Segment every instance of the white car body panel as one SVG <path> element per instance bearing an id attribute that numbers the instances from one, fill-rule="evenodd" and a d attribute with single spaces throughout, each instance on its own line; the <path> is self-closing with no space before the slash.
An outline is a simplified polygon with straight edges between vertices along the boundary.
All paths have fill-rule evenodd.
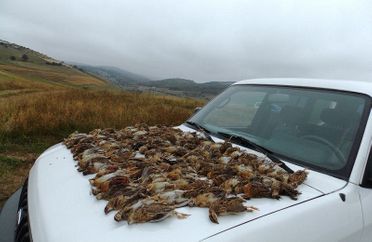
<path id="1" fill-rule="evenodd" d="M 361 242 L 370 242 L 372 237 L 372 205 L 371 207 L 372 201 L 372 192 L 371 188 L 367 188 L 359 187 L 359 191 L 362 209 L 363 210 L 364 222 L 364 230 Z"/>
<path id="2" fill-rule="evenodd" d="M 321 241 L 328 242 L 336 241 L 341 242 L 353 242 L 360 241 L 363 226 L 362 211 L 359 198 L 359 194 L 357 193 L 356 186 L 350 183 L 347 187 L 336 193 L 329 194 L 313 200 L 273 214 L 256 220 L 220 234 L 205 241 L 222 242 L 227 240 L 231 242 L 237 242 L 252 241 L 257 242 L 286 241 L 317 242 Z M 339 193 L 345 193 L 346 199 L 344 203 L 340 198 Z"/>
<path id="3" fill-rule="evenodd" d="M 364 172 L 366 166 L 369 153 L 372 143 L 372 112 L 371 112 L 368 119 L 365 130 L 364 135 L 359 148 L 358 154 L 356 158 L 352 172 L 350 176 L 349 181 L 353 183 L 358 185 L 362 183 L 363 176 Z"/>
<path id="4" fill-rule="evenodd" d="M 280 200 L 264 199 L 254 199 L 247 201 L 247 205 L 258 206 L 259 211 L 232 216 L 219 217 L 219 224 L 214 224 L 209 221 L 208 214 L 208 209 L 187 207 L 178 209 L 178 211 L 191 214 L 188 218 L 181 220 L 173 218 L 157 223 L 134 224 L 129 226 L 124 222 L 116 223 L 113 218 L 114 214 L 104 215 L 105 201 L 99 201 L 90 193 L 91 187 L 88 179 L 93 176 L 84 176 L 76 170 L 75 163 L 69 150 L 63 144 L 58 144 L 50 148 L 39 157 L 30 173 L 28 186 L 28 201 L 31 231 L 34 242 L 54 242 L 137 241 L 253 241 L 257 242 L 264 241 L 307 241 L 360 241 L 364 242 L 371 241 L 372 235 L 372 189 L 360 187 L 372 141 L 372 113 L 369 118 L 352 173 L 348 182 L 309 169 L 308 179 L 298 188 L 302 193 L 296 201 L 284 197 Z M 372 83 L 364 82 L 282 78 L 284 79 L 258 79 L 243 81 L 235 84 L 253 84 L 293 86 L 325 88 L 363 93 L 372 97 Z M 288 166 L 294 170 L 303 169 L 302 167 L 286 162 Z M 178 127 L 184 131 L 195 131 L 182 125 Z M 340 193 L 345 195 L 345 202 L 341 198 Z M 256 151 L 246 150 L 259 155 Z M 222 140 L 214 138 L 217 142 Z"/>
<path id="5" fill-rule="evenodd" d="M 294 78 L 267 78 L 263 79 L 253 79 L 240 81 L 233 84 L 233 85 L 242 84 L 256 84 L 269 85 L 292 86 L 304 87 L 319 88 L 330 89 L 343 91 L 354 92 L 360 93 L 368 95 L 372 97 L 372 82 L 370 81 L 339 80 L 319 79 Z"/>
<path id="6" fill-rule="evenodd" d="M 98 201 L 90 192 L 91 187 L 88 179 L 92 176 L 84 176 L 76 170 L 75 163 L 70 152 L 64 145 L 60 144 L 47 154 L 38 159 L 30 172 L 28 192 L 29 209 L 31 229 L 34 241 L 41 242 L 51 241 L 55 242 L 70 241 L 123 241 L 124 236 L 128 241 L 174 241 L 176 237 L 178 241 L 198 241 L 226 229 L 245 222 L 306 201 L 324 195 L 321 192 L 306 185 L 302 185 L 298 188 L 302 193 L 296 201 L 284 197 L 280 200 L 264 199 L 252 199 L 246 204 L 258 207 L 260 211 L 233 216 L 227 216 L 219 218 L 220 224 L 212 224 L 208 217 L 208 209 L 198 208 L 181 208 L 177 211 L 191 214 L 187 219 L 179 220 L 175 218 L 165 220 L 160 223 L 134 224 L 129 226 L 124 222 L 116 223 L 113 218 L 114 214 L 104 215 L 105 201 Z M 185 231 L 194 231 L 186 236 L 177 237 L 185 233 Z M 339 182 L 338 187 L 342 186 L 345 182 Z M 324 183 L 329 179 L 324 175 Z M 312 171 L 308 177 L 312 177 Z"/>

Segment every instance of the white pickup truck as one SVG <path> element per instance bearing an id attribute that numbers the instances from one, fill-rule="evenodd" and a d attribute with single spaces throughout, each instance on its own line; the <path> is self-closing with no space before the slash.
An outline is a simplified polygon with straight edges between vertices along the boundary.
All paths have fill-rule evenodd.
<path id="1" fill-rule="evenodd" d="M 257 152 L 251 142 L 270 151 L 271 155 L 280 159 L 292 170 L 307 168 L 309 178 L 298 188 L 301 193 L 296 201 L 285 197 L 279 200 L 263 198 L 248 200 L 249 204 L 259 208 L 259 211 L 231 216 L 222 217 L 218 224 L 211 223 L 206 215 L 207 211 L 199 208 L 188 208 L 187 213 L 192 214 L 185 220 L 169 219 L 162 222 L 130 225 L 115 222 L 112 215 L 106 215 L 102 212 L 106 203 L 86 194 L 90 191 L 88 178 L 77 172 L 71 153 L 63 144 L 58 144 L 45 151 L 37 160 L 22 191 L 18 191 L 3 208 L 0 220 L 0 241 L 68 242 L 121 241 L 237 241 L 286 241 L 344 241 L 363 242 L 372 241 L 372 115 L 371 111 L 372 91 L 372 83 L 357 81 L 305 79 L 281 79 L 259 79 L 242 81 L 234 84 L 210 102 L 178 128 L 187 131 L 204 130 L 217 142 L 232 136 L 236 138 L 231 140 L 249 152 Z"/>

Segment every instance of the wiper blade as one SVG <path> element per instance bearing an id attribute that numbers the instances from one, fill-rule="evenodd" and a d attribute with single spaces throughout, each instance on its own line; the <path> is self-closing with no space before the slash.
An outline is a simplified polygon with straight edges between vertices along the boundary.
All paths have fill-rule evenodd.
<path id="1" fill-rule="evenodd" d="M 223 132 L 217 132 L 216 134 L 242 145 L 246 147 L 250 148 L 263 154 L 267 157 L 272 161 L 288 172 L 290 173 L 294 173 L 294 171 L 290 168 L 275 155 L 274 152 L 264 147 L 259 145 L 252 141 L 248 139 L 238 135 L 225 133 Z"/>
<path id="2" fill-rule="evenodd" d="M 208 129 L 197 123 L 192 121 L 186 121 L 185 123 L 192 127 L 203 134 L 208 140 L 214 143 L 215 143 L 210 134 L 211 133 Z"/>

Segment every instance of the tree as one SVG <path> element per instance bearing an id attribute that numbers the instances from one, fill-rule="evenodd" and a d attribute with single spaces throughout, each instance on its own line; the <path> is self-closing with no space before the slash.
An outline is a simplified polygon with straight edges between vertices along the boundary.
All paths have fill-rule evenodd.
<path id="1" fill-rule="evenodd" d="M 10 56 L 10 60 L 15 61 L 16 59 L 16 57 L 14 56 Z"/>
<path id="2" fill-rule="evenodd" d="M 23 54 L 21 58 L 22 58 L 23 61 L 26 61 L 30 58 L 25 54 Z"/>

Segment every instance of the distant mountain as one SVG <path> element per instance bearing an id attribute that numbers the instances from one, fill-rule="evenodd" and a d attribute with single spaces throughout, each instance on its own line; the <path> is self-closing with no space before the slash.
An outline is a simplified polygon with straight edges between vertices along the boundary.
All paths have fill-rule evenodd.
<path id="1" fill-rule="evenodd" d="M 75 64 L 74 66 L 83 71 L 99 77 L 104 79 L 110 82 L 115 85 L 120 86 L 125 86 L 136 85 L 139 83 L 150 81 L 151 80 L 146 77 L 115 67 L 109 66 L 95 66 L 80 64 Z"/>
<path id="2" fill-rule="evenodd" d="M 171 90 L 179 91 L 183 91 L 186 95 L 197 96 L 201 96 L 205 95 L 209 96 L 211 95 L 215 95 L 219 93 L 233 83 L 231 82 L 216 82 L 196 83 L 195 81 L 186 79 L 176 78 L 170 78 L 172 79 L 167 79 L 149 82 L 148 82 L 143 85 L 150 86 L 160 88 L 167 88 Z"/>
<path id="3" fill-rule="evenodd" d="M 202 92 L 205 92 L 213 94 L 218 94 L 228 87 L 235 82 L 223 82 L 211 81 L 213 82 L 209 82 L 201 83 L 200 85 Z"/>
<path id="4" fill-rule="evenodd" d="M 195 90 L 193 89 L 199 85 L 192 80 L 191 80 L 179 78 L 168 78 L 170 79 L 165 79 L 161 80 L 153 81 L 145 83 L 145 85 L 154 87 L 167 88 L 175 90 L 185 91 L 190 90 Z"/>
<path id="5" fill-rule="evenodd" d="M 95 88 L 100 87 L 108 87 L 112 84 L 126 90 L 153 93 L 202 98 L 210 99 L 222 91 L 232 83 L 230 82 L 216 82 L 196 83 L 195 81 L 181 78 L 172 78 L 160 80 L 151 80 L 147 77 L 124 70 L 116 67 L 106 66 L 95 66 L 83 64 L 71 63 L 68 64 L 28 48 L 4 40 L 0 40 L 0 92 L 12 90 L 14 92 L 21 90 L 26 91 L 33 91 L 39 89 L 43 89 L 71 87 Z"/>
<path id="6" fill-rule="evenodd" d="M 74 64 L 75 67 L 85 72 L 104 79 L 113 84 L 127 90 L 134 91 L 143 91 L 167 94 L 179 96 L 199 97 L 208 99 L 216 95 L 221 92 L 227 87 L 233 83 L 231 82 L 215 82 L 197 83 L 193 80 L 178 78 L 171 78 L 160 80 L 151 80 L 147 77 L 124 70 L 116 67 L 106 66 L 94 66 L 82 64 Z"/>

